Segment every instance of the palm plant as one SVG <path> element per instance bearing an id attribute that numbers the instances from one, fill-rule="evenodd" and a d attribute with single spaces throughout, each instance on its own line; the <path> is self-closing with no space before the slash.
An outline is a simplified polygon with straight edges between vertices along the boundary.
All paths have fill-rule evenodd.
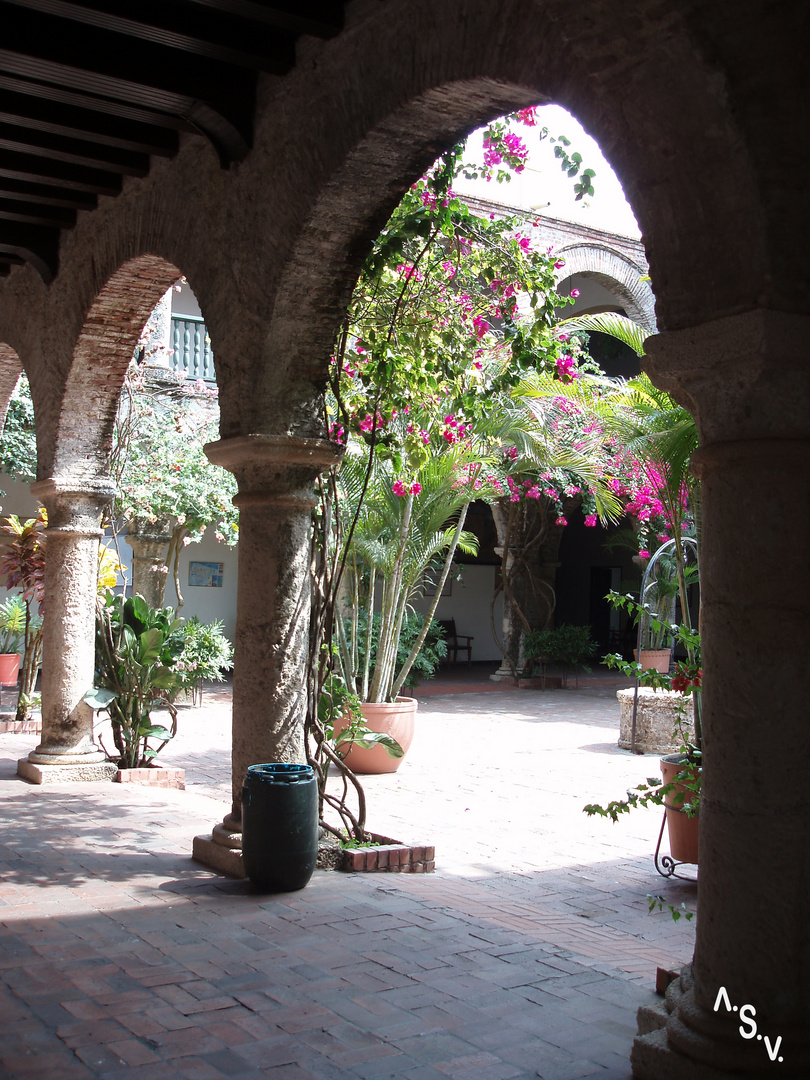
<path id="1" fill-rule="evenodd" d="M 26 620 L 26 603 L 20 595 L 13 595 L 8 597 L 0 607 L 0 654 L 18 654 L 24 644 Z"/>
<path id="2" fill-rule="evenodd" d="M 23 652 L 16 720 L 20 722 L 30 719 L 33 706 L 33 694 L 42 654 L 42 613 L 44 601 L 44 579 L 46 546 L 44 530 L 47 524 L 46 510 L 41 509 L 38 517 L 22 521 L 15 515 L 9 515 L 0 529 L 4 536 L 4 542 L 0 573 L 4 576 L 6 589 L 21 589 L 21 598 L 25 606 L 25 623 L 23 633 Z"/>
<path id="3" fill-rule="evenodd" d="M 430 457 L 418 473 L 419 478 L 405 495 L 395 494 L 396 482 L 389 462 L 378 460 L 372 472 L 355 528 L 345 547 L 346 578 L 342 595 L 345 617 L 336 621 L 341 668 L 345 682 L 363 701 L 394 701 L 404 684 L 426 638 L 456 550 L 472 554 L 478 550 L 475 537 L 463 529 L 472 494 L 469 482 L 458 483 L 465 470 L 481 468 L 467 449 L 448 448 L 444 453 Z M 406 614 L 427 573 L 438 562 L 441 566 L 432 605 L 407 657 L 397 671 L 397 655 Z M 365 468 L 363 457 L 347 455 L 340 478 L 347 521 L 354 517 Z M 372 635 L 365 635 L 364 648 L 360 648 L 359 621 L 363 610 L 367 626 L 372 620 L 376 601 L 380 614 L 379 644 L 372 662 Z"/>

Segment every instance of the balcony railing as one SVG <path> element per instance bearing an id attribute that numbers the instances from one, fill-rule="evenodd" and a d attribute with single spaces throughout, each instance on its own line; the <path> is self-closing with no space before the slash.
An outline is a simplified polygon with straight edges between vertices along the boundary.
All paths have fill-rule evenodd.
<path id="1" fill-rule="evenodd" d="M 203 379 L 205 382 L 216 383 L 216 378 L 213 355 L 203 318 L 199 316 L 171 316 L 171 345 L 172 351 L 171 364 L 174 371 L 183 371 L 189 380 Z"/>

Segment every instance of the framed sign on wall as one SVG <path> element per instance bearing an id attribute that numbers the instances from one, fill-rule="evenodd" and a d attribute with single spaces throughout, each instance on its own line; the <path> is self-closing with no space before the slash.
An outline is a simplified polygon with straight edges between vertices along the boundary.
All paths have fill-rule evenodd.
<path id="1" fill-rule="evenodd" d="M 224 562 L 204 562 L 192 561 L 189 565 L 189 586 L 200 587 L 223 587 Z"/>

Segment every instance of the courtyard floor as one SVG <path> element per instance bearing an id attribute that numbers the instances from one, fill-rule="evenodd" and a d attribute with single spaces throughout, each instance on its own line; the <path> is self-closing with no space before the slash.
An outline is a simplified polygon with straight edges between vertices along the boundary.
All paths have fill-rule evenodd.
<path id="1" fill-rule="evenodd" d="M 638 1006 L 653 999 L 656 967 L 677 968 L 691 958 L 695 923 L 648 911 L 648 893 L 694 909 L 697 885 L 659 878 L 651 861 L 660 823 L 659 811 L 638 811 L 617 825 L 582 814 L 585 802 L 610 800 L 657 770 L 657 759 L 619 751 L 615 686 L 581 679 L 579 688 L 541 692 L 498 689 L 475 671 L 422 692 L 415 743 L 397 774 L 366 779 L 370 828 L 399 839 L 436 845 L 436 873 L 427 875 L 316 873 L 305 891 L 261 896 L 249 883 L 218 877 L 190 859 L 192 837 L 222 819 L 230 800 L 228 689 L 207 689 L 202 709 L 180 709 L 180 732 L 161 759 L 186 769 L 186 791 L 148 790 L 117 784 L 32 786 L 15 777 L 16 760 L 36 744 L 33 736 L 0 734 L 0 1078 L 164 1080 L 395 1078 L 406 1080 L 501 1080 L 538 1076 L 548 1080 L 630 1080 L 629 1054 Z"/>

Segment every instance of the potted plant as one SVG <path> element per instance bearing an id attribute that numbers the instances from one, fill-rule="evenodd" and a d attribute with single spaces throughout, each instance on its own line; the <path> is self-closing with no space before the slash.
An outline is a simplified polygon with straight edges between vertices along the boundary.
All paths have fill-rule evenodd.
<path id="1" fill-rule="evenodd" d="M 220 619 L 210 623 L 203 623 L 194 615 L 182 627 L 183 646 L 173 668 L 180 678 L 180 689 L 191 694 L 192 702 L 197 705 L 201 705 L 203 681 L 221 682 L 224 678 L 223 670 L 231 666 L 233 658 L 233 646 L 223 633 L 223 624 Z"/>
<path id="2" fill-rule="evenodd" d="M 565 669 L 569 667 L 591 671 L 586 662 L 595 655 L 598 645 L 591 637 L 592 631 L 591 626 L 576 626 L 568 624 L 561 624 L 557 627 L 532 630 L 526 637 L 524 646 L 527 658 L 526 671 L 530 676 L 537 668 L 549 663 L 561 665 Z"/>
<path id="3" fill-rule="evenodd" d="M 584 808 L 585 814 L 607 816 L 615 823 L 620 815 L 637 806 L 661 805 L 665 807 L 671 855 L 676 862 L 698 863 L 698 821 L 702 775 L 702 734 L 699 709 L 702 679 L 701 645 L 699 633 L 684 625 L 670 627 L 674 638 L 687 651 L 687 659 L 678 662 L 672 674 L 642 669 L 638 662 L 628 662 L 616 654 L 604 658 L 607 665 L 639 680 L 642 685 L 673 691 L 680 695 L 680 706 L 676 714 L 676 730 L 681 746 L 678 753 L 664 756 L 660 761 L 661 779 L 650 778 L 627 793 L 627 799 L 613 801 L 605 806 L 590 803 Z M 688 732 L 685 722 L 685 702 L 690 696 L 694 701 L 694 733 Z"/>
<path id="4" fill-rule="evenodd" d="M 122 769 L 128 770 L 154 766 L 155 757 L 176 732 L 177 712 L 167 695 L 180 688 L 182 680 L 175 666 L 183 647 L 182 622 L 173 618 L 172 609 L 152 609 L 139 595 L 126 599 L 107 590 L 97 603 L 96 632 L 96 669 L 93 687 L 84 698 L 94 709 L 108 711 L 116 753 L 107 755 Z M 151 712 L 158 709 L 167 711 L 171 718 L 171 728 L 152 721 Z"/>
<path id="5" fill-rule="evenodd" d="M 24 606 L 25 620 L 22 637 L 23 655 L 20 671 L 20 687 L 15 720 L 21 723 L 30 719 L 34 701 L 34 690 L 41 660 L 42 612 L 44 601 L 44 577 L 46 544 L 44 530 L 47 525 L 47 512 L 41 508 L 37 517 L 22 521 L 15 515 L 8 516 L 0 527 L 3 543 L 0 569 L 7 590 L 21 589 L 19 596 Z"/>
<path id="6" fill-rule="evenodd" d="M 396 477 L 391 460 L 377 460 L 365 489 L 362 510 L 352 531 L 350 524 L 359 509 L 350 499 L 367 464 L 362 457 L 347 456 L 339 482 L 343 482 L 343 510 L 348 533 L 342 554 L 343 587 L 337 601 L 334 625 L 336 641 L 335 660 L 343 682 L 358 699 L 368 729 L 391 735 L 407 752 L 413 733 L 417 701 L 400 693 L 409 681 L 430 634 L 437 638 L 433 617 L 456 550 L 477 551 L 476 539 L 462 528 L 471 498 L 467 485 L 456 482 L 471 457 L 464 447 L 435 454 L 411 470 L 414 478 L 406 485 Z M 426 571 L 439 561 L 439 580 L 429 612 L 422 621 L 409 612 L 409 605 L 420 590 Z M 381 753 L 373 755 L 382 772 L 398 767 L 402 758 L 390 759 Z M 371 753 L 352 758 L 362 771 L 371 766 Z M 432 665 L 423 657 L 421 662 L 427 671 Z M 436 653 L 435 643 L 428 652 Z"/>
<path id="7" fill-rule="evenodd" d="M 0 687 L 16 685 L 19 673 L 20 655 L 24 645 L 27 607 L 21 596 L 14 595 L 8 597 L 0 607 Z"/>

